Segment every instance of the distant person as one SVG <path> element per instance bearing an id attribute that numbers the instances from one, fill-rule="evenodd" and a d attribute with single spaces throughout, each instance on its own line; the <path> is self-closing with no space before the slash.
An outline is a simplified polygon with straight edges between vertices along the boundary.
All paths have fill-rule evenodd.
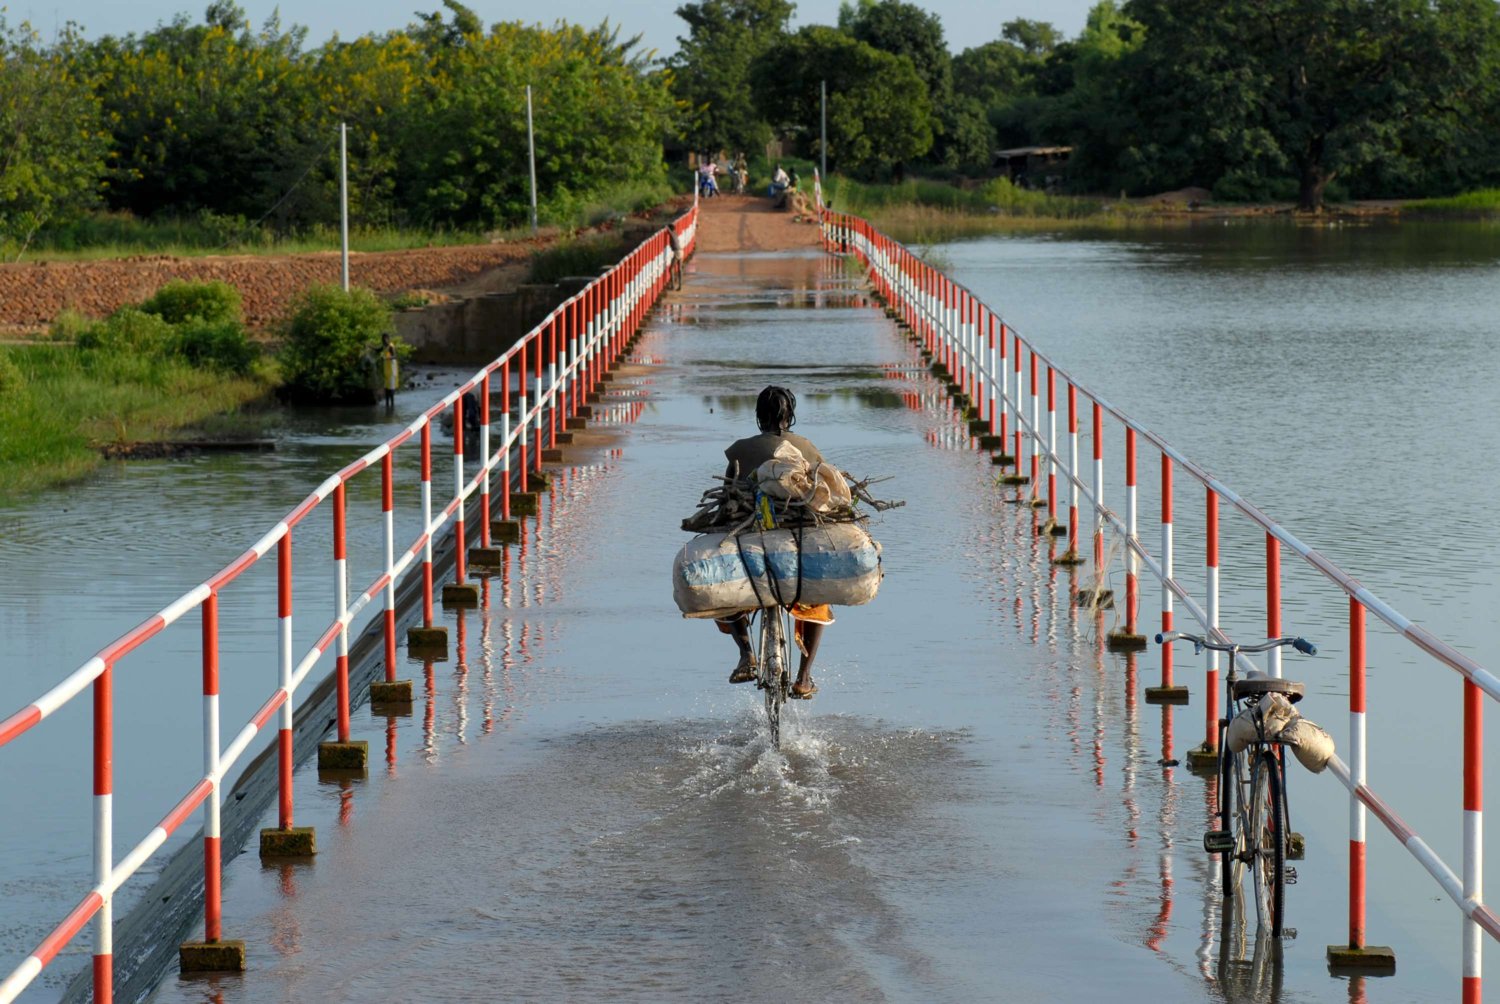
<path id="1" fill-rule="evenodd" d="M 790 178 L 782 166 L 778 163 L 772 177 L 771 194 L 773 198 L 780 196 L 790 184 Z"/>
<path id="2" fill-rule="evenodd" d="M 797 191 L 799 187 L 800 178 L 794 167 L 790 172 L 789 176 L 788 191 Z"/>
<path id="3" fill-rule="evenodd" d="M 705 156 L 701 161 L 698 173 L 700 193 L 701 197 L 711 197 L 717 195 L 718 191 L 715 176 L 718 169 L 710 157 Z"/>
<path id="4" fill-rule="evenodd" d="M 399 362 L 396 349 L 389 333 L 384 333 L 382 337 L 379 359 L 381 371 L 381 381 L 384 394 L 384 402 L 388 412 L 394 411 L 395 393 L 399 386 Z"/>
<path id="5" fill-rule="evenodd" d="M 733 166 L 734 190 L 736 194 L 744 194 L 748 186 L 748 165 L 745 155 L 742 151 L 737 153 Z"/>
<path id="6" fill-rule="evenodd" d="M 683 273 L 683 262 L 684 256 L 680 238 L 677 232 L 675 224 L 667 226 L 668 240 L 672 259 L 670 266 L 669 283 L 673 289 L 681 289 Z"/>

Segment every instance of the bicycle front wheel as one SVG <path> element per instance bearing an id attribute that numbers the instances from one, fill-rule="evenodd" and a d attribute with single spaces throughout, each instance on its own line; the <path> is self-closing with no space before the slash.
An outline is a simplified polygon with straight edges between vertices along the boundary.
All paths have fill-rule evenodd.
<path id="1" fill-rule="evenodd" d="M 1252 770 L 1252 833 L 1254 838 L 1253 877 L 1255 885 L 1258 920 L 1263 928 L 1267 928 L 1274 939 L 1280 937 L 1283 930 L 1286 835 L 1284 789 L 1280 762 L 1274 752 L 1264 751 L 1255 759 Z"/>
<path id="2" fill-rule="evenodd" d="M 782 610 L 778 607 L 766 607 L 761 610 L 762 621 L 760 639 L 759 684 L 763 692 L 769 732 L 773 746 L 780 750 L 781 734 L 781 712 L 789 692 L 788 630 Z"/>

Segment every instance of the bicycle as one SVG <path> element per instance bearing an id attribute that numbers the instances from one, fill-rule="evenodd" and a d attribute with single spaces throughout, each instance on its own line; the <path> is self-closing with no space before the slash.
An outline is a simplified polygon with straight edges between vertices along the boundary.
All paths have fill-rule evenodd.
<path id="1" fill-rule="evenodd" d="M 1290 820 L 1280 739 L 1265 735 L 1265 722 L 1254 708 L 1267 693 L 1279 693 L 1295 704 L 1306 694 L 1304 684 L 1253 671 L 1240 678 L 1236 675 L 1237 657 L 1289 646 L 1306 655 L 1316 655 L 1316 646 L 1300 637 L 1277 638 L 1255 645 L 1213 642 L 1193 634 L 1175 631 L 1156 635 L 1158 645 L 1181 640 L 1193 642 L 1195 655 L 1206 649 L 1229 654 L 1225 715 L 1218 724 L 1219 829 L 1205 832 L 1203 849 L 1220 855 L 1221 885 L 1225 902 L 1238 896 L 1247 867 L 1252 871 L 1258 924 L 1278 939 L 1284 931 L 1284 887 L 1297 881 L 1295 869 L 1286 865 L 1290 844 Z M 1250 713 L 1256 736 L 1238 753 L 1228 751 L 1227 733 L 1239 706 L 1239 713 Z"/>
<path id="2" fill-rule="evenodd" d="M 794 635 L 795 628 L 788 608 L 778 605 L 759 608 L 757 613 L 760 618 L 760 631 L 756 634 L 757 688 L 763 692 L 769 731 L 773 747 L 779 750 L 781 737 L 781 709 L 789 698 L 792 682 L 789 657 L 790 640 Z"/>

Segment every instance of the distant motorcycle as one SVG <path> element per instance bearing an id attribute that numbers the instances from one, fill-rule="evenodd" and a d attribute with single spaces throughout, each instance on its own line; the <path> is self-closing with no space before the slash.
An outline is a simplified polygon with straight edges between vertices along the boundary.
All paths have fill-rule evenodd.
<path id="1" fill-rule="evenodd" d="M 717 196 L 719 191 L 716 180 L 712 174 L 699 173 L 699 191 L 700 197 L 705 198 Z"/>

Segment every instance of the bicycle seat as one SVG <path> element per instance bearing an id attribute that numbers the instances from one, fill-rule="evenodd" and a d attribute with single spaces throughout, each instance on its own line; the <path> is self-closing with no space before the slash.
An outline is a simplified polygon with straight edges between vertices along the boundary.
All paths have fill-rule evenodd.
<path id="1" fill-rule="evenodd" d="M 1305 685 L 1300 682 L 1274 677 L 1259 671 L 1250 671 L 1244 678 L 1238 679 L 1233 684 L 1233 700 L 1239 700 L 1243 698 L 1263 695 L 1267 693 L 1280 693 L 1286 696 L 1289 702 L 1294 704 L 1300 701 L 1305 694 Z"/>

